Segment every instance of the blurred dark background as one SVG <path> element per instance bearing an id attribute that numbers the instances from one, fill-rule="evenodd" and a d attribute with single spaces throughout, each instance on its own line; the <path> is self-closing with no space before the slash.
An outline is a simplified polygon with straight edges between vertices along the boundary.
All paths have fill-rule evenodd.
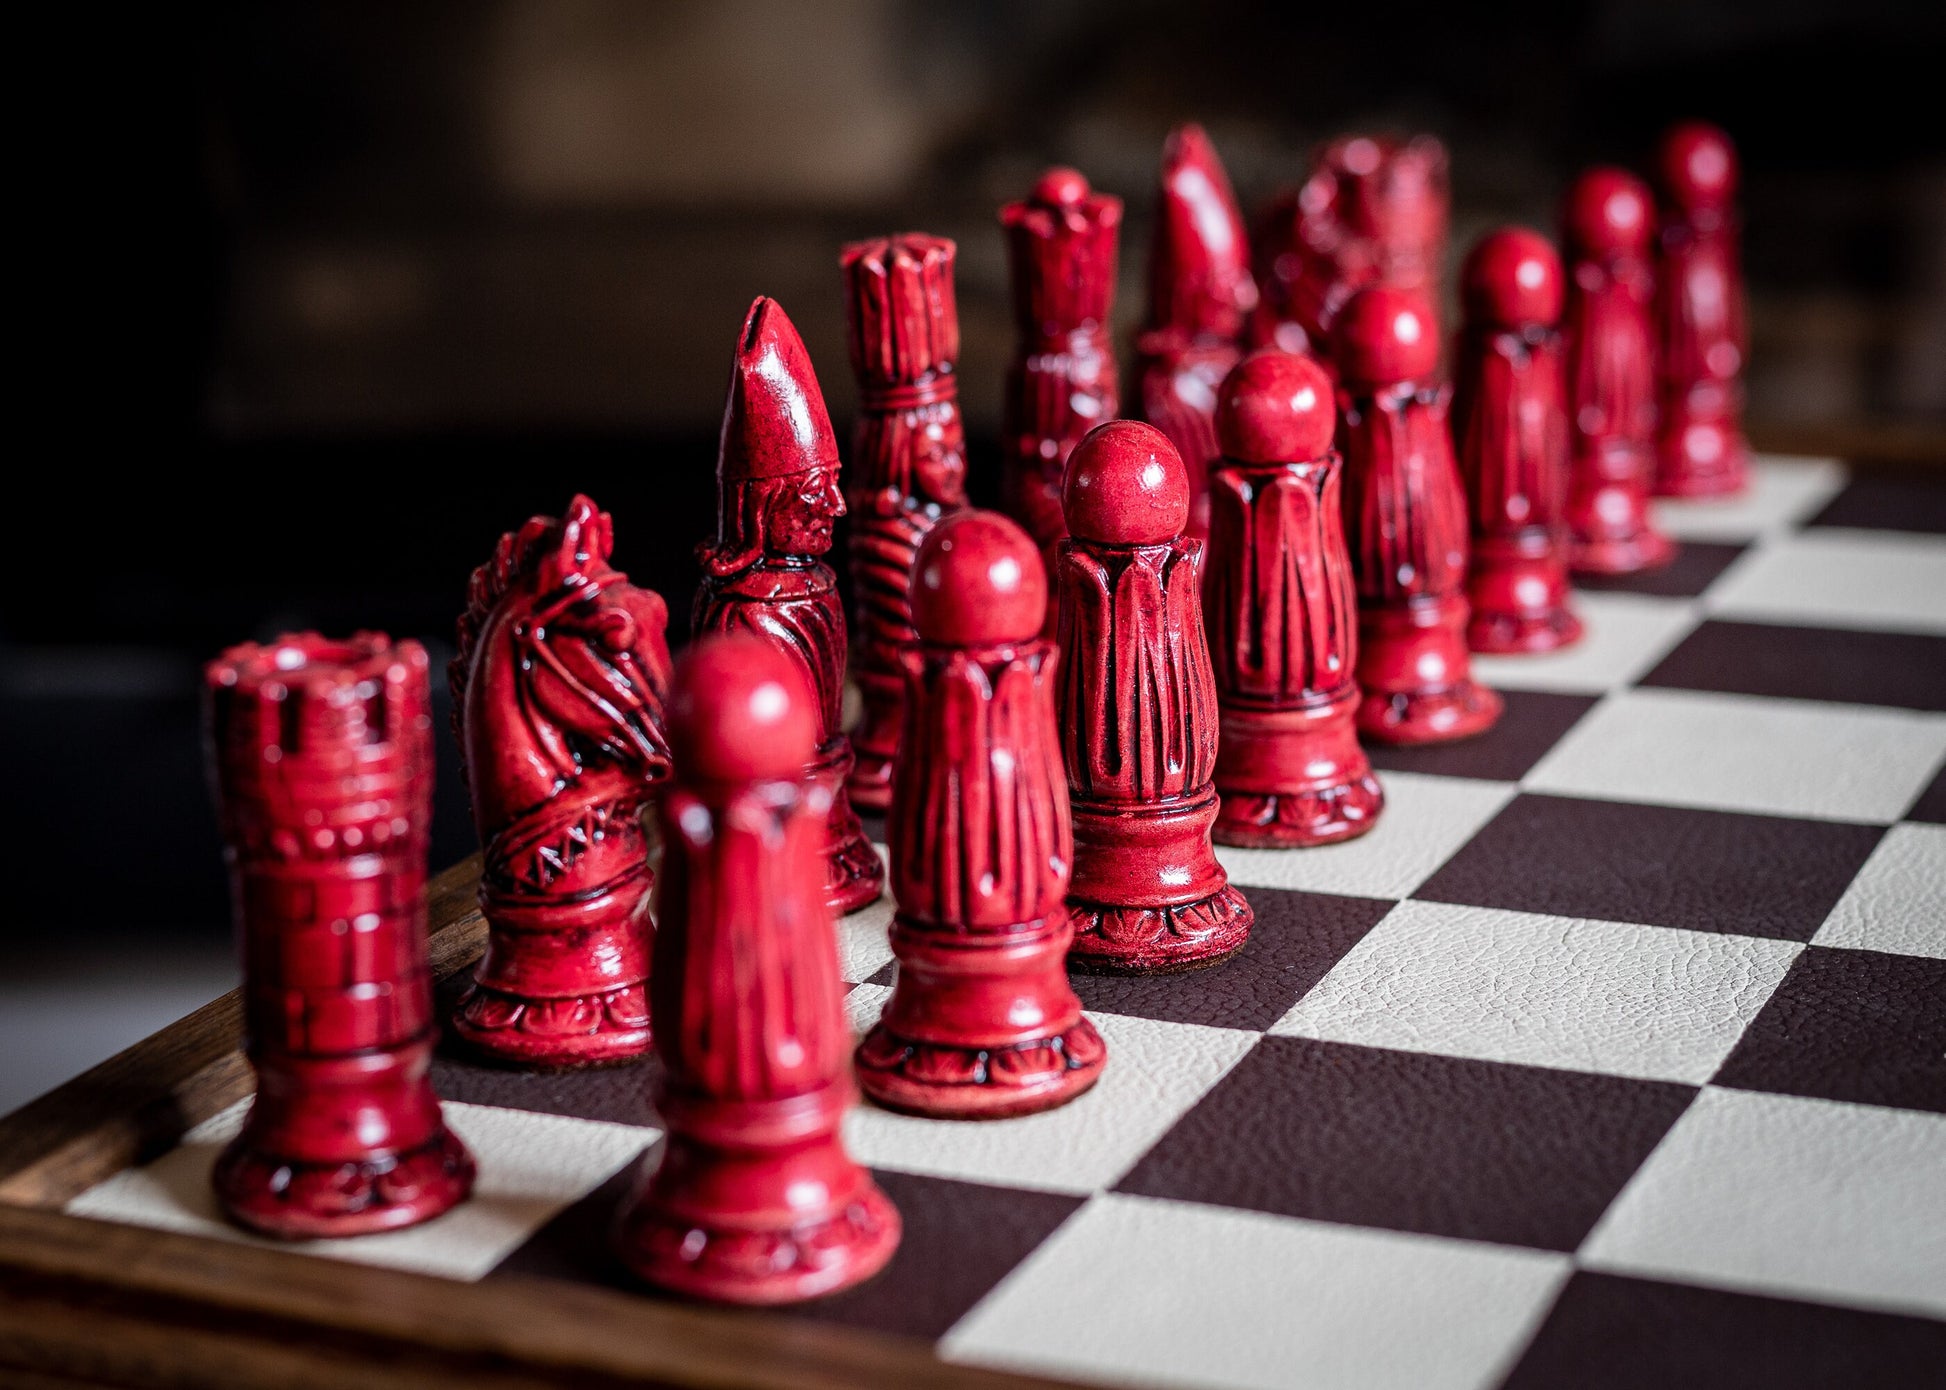
<path id="1" fill-rule="evenodd" d="M 1749 421 L 1759 446 L 1920 466 L 1946 465 L 1946 6 L 1850 0 L 1607 0 L 1510 6 L 1201 4 L 1180 0 L 818 0 L 433 0 L 429 2 L 158 7 L 139 19 L 79 11 L 18 54 L 58 76 L 60 93 L 22 129 L 16 222 L 34 248 L 13 265 L 25 319 L 14 418 L 39 423 L 15 449 L 12 531 L 0 591 L 0 693 L 10 844 L 27 849 L 0 946 L 0 1110 L 219 991 L 229 976 L 227 906 L 197 744 L 197 665 L 225 644 L 294 627 L 375 627 L 424 639 L 443 663 L 467 575 L 501 531 L 586 489 L 617 516 L 619 564 L 666 595 L 684 637 L 694 543 L 708 526 L 714 432 L 734 334 L 753 295 L 776 295 L 803 329 L 843 436 L 852 407 L 834 255 L 843 239 L 914 227 L 958 238 L 963 382 L 978 493 L 990 483 L 1008 331 L 996 210 L 1049 162 L 1071 162 L 1129 201 L 1118 315 L 1124 338 L 1139 316 L 1155 158 L 1170 124 L 1204 122 L 1248 211 L 1303 174 L 1316 141 L 1351 128 L 1433 131 L 1453 152 L 1455 258 L 1483 227 L 1513 219 L 1550 229 L 1564 185 L 1588 161 L 1642 162 L 1661 127 L 1688 114 L 1721 122 L 1741 145 L 1754 344 Z M 450 756 L 439 788 L 438 863 L 474 847 Z"/>

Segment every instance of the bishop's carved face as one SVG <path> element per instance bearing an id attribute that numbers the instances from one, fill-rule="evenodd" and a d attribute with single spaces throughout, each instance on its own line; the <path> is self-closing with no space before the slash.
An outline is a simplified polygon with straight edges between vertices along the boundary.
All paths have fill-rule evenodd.
<path id="1" fill-rule="evenodd" d="M 836 470 L 814 469 L 794 479 L 795 486 L 778 493 L 766 518 L 767 547 L 772 553 L 796 556 L 818 556 L 827 553 L 833 544 L 835 523 L 846 511 Z"/>

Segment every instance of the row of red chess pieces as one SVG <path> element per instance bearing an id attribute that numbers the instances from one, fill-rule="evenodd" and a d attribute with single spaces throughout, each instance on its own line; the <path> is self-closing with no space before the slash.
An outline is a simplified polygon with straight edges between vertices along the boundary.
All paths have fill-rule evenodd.
<path id="1" fill-rule="evenodd" d="M 829 915 L 877 898 L 883 874 L 849 801 L 889 797 L 898 986 L 857 1056 L 857 1077 L 880 1104 L 928 1115 L 1009 1115 L 1065 1103 L 1092 1085 L 1107 1058 L 1063 971 L 1199 969 L 1240 950 L 1252 920 L 1210 844 L 1320 844 L 1368 830 L 1383 804 L 1356 735 L 1417 742 L 1476 734 L 1498 715 L 1498 699 L 1469 679 L 1466 646 L 1536 649 L 1570 639 L 1558 508 L 1566 462 L 1560 267 L 1543 240 L 1517 229 L 1488 236 L 1469 259 L 1452 434 L 1431 306 L 1415 289 L 1372 284 L 1335 307 L 1329 363 L 1272 349 L 1244 357 L 1219 383 L 1203 486 L 1164 433 L 1129 421 L 1102 425 L 1069 454 L 1045 408 L 1084 354 L 1023 350 L 1014 379 L 1040 409 L 1036 468 L 1060 460 L 1059 531 L 1031 538 L 1005 519 L 948 505 L 965 471 L 952 392 L 951 243 L 908 236 L 847 248 L 854 365 L 865 389 L 855 453 L 870 486 L 851 491 L 861 680 L 877 766 L 856 765 L 837 718 L 848 635 L 825 554 L 844 506 L 835 440 L 807 354 L 780 308 L 760 299 L 740 335 L 723 435 L 718 540 L 705 548 L 696 629 L 742 637 L 700 644 L 671 678 L 662 602 L 611 567 L 611 521 L 585 500 L 509 534 L 474 576 L 452 680 L 485 861 L 481 889 L 491 942 L 452 1028 L 479 1053 L 519 1066 L 583 1065 L 660 1051 L 669 1146 L 618 1225 L 623 1256 L 651 1281 L 704 1296 L 759 1302 L 810 1296 L 865 1278 L 890 1255 L 898 1218 L 836 1138 L 851 1086 Z M 340 645 L 306 637 L 230 653 L 212 669 L 212 733 L 245 945 L 247 1024 L 259 1101 L 215 1175 L 227 1211 L 247 1225 L 286 1236 L 358 1233 L 429 1219 L 465 1195 L 473 1171 L 424 1079 L 435 1029 L 420 933 L 427 767 L 424 654 L 371 636 Z M 662 820 L 660 931 L 650 929 L 647 806 Z M 1038 315 L 1062 280 L 1018 274 Z M 1205 498 L 1210 552 L 1191 534 Z M 1040 191 L 1074 203 L 1066 174 Z"/>

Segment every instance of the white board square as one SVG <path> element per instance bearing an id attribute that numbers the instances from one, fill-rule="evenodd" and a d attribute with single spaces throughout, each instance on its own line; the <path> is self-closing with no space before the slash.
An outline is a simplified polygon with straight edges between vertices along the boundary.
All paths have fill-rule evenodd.
<path id="1" fill-rule="evenodd" d="M 1517 656 L 1473 656 L 1475 677 L 1493 688 L 1599 694 L 1634 681 L 1646 673 L 1702 620 L 1701 608 L 1695 601 L 1619 593 L 1576 593 L 1572 605 L 1585 626 L 1581 641 L 1555 652 Z"/>
<path id="2" fill-rule="evenodd" d="M 1703 600 L 1713 616 L 1801 625 L 1936 634 L 1946 634 L 1946 538 L 1818 528 L 1771 540 L 1741 555 L 1710 589 Z"/>
<path id="3" fill-rule="evenodd" d="M 1659 499 L 1652 504 L 1654 521 L 1666 534 L 1682 539 L 1747 540 L 1806 520 L 1845 485 L 1847 470 L 1834 459 L 1762 455 L 1754 461 L 1748 488 L 1739 496 L 1722 499 Z"/>
<path id="4" fill-rule="evenodd" d="M 1946 959 L 1946 825 L 1907 823 L 1891 827 L 1815 936 L 1814 944 Z"/>

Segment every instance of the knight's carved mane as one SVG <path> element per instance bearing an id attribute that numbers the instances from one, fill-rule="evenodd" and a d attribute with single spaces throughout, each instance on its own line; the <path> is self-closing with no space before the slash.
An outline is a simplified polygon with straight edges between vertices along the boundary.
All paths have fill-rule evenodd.
<path id="1" fill-rule="evenodd" d="M 518 531 L 501 534 L 491 559 L 474 569 L 469 579 L 467 605 L 457 624 L 457 653 L 448 668 L 449 683 L 454 699 L 453 717 L 456 734 L 460 726 L 473 653 L 489 619 L 503 598 L 518 584 L 530 576 L 548 551 L 559 544 L 561 520 L 539 516 L 531 518 Z"/>

